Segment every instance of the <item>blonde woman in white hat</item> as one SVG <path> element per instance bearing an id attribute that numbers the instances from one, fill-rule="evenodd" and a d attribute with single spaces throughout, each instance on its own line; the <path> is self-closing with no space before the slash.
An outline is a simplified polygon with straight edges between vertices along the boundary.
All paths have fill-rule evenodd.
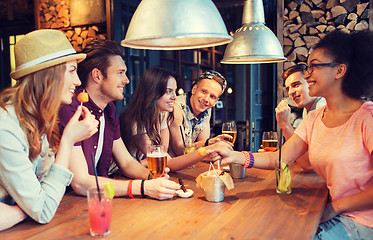
<path id="1" fill-rule="evenodd" d="M 74 93 L 75 87 L 81 84 L 77 74 L 77 63 L 85 58 L 85 54 L 77 54 L 63 33 L 56 30 L 37 30 L 26 35 L 15 44 L 16 70 L 9 75 L 14 79 L 19 80 L 16 86 L 4 90 L 0 95 L 0 203 L 1 216 L 0 221 L 0 230 L 10 227 L 28 216 L 39 223 L 47 223 L 52 219 L 68 185 L 74 175 L 68 170 L 71 151 L 75 142 L 80 141 L 89 137 L 96 132 L 98 123 L 85 107 L 79 107 L 63 133 L 60 140 L 58 136 L 58 111 L 61 104 L 70 104 Z"/>

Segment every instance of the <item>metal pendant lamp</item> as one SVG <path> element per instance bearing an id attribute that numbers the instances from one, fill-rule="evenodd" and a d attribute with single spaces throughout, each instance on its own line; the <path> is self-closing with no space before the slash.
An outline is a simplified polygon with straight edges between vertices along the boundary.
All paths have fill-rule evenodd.
<path id="1" fill-rule="evenodd" d="M 166 50 L 174 50 L 200 48 L 226 44 L 232 41 L 233 38 L 229 35 L 219 12 L 214 4 L 211 0 L 142 0 L 136 10 L 131 20 L 124 40 L 120 43 L 126 47 L 141 49 Z"/>
<path id="2" fill-rule="evenodd" d="M 233 37 L 233 41 L 229 43 L 226 49 L 221 63 L 230 64 L 253 64 L 262 63 L 281 62 L 286 60 L 283 53 L 282 47 L 274 33 L 269 28 L 265 26 L 265 22 L 263 4 L 262 0 L 245 0 L 244 7 L 242 25 L 239 29 L 237 29 Z"/>

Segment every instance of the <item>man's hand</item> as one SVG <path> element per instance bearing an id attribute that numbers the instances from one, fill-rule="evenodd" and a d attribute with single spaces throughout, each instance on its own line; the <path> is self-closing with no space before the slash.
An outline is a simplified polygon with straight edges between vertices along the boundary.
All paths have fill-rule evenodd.
<path id="1" fill-rule="evenodd" d="M 144 186 L 145 194 L 150 197 L 160 200 L 163 200 L 168 199 L 173 197 L 177 190 L 181 188 L 181 187 L 178 183 L 168 180 L 168 174 L 164 177 L 145 181 Z"/>
<path id="2" fill-rule="evenodd" d="M 291 114 L 291 110 L 289 106 L 288 105 L 286 100 L 282 100 L 278 105 L 275 110 L 276 114 L 276 118 L 277 122 L 282 129 L 283 129 L 288 126 L 291 125 L 290 120 Z"/>
<path id="3" fill-rule="evenodd" d="M 223 141 L 229 142 L 233 148 L 233 144 L 227 139 L 233 139 L 233 137 L 228 134 L 222 134 L 220 135 L 219 135 L 213 138 L 210 138 L 208 141 L 209 145 L 211 145 L 218 142 Z"/>

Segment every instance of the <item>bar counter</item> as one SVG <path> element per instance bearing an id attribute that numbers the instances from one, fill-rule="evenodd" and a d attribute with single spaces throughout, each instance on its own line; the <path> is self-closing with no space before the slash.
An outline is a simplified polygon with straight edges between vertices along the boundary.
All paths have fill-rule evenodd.
<path id="1" fill-rule="evenodd" d="M 176 196 L 172 199 L 163 201 L 137 198 L 131 199 L 126 197 L 114 199 L 112 216 L 111 233 L 104 239 L 246 239 L 312 239 L 319 223 L 327 198 L 327 189 L 323 180 L 314 173 L 303 173 L 295 166 L 292 187 L 292 193 L 288 195 L 278 195 L 275 190 L 275 176 L 274 171 L 268 170 L 248 169 L 246 179 L 234 179 L 235 188 L 231 190 L 226 189 L 224 201 L 219 203 L 206 202 L 203 190 L 196 187 L 195 179 L 201 173 L 208 170 L 209 165 L 205 163 L 197 163 L 194 168 L 190 168 L 170 174 L 172 180 L 182 177 L 186 186 L 194 191 L 194 195 L 190 198 L 184 199 Z M 49 224 L 43 225 L 38 224 L 29 219 L 7 230 L 0 232 L 0 239 L 89 239 L 94 238 L 89 235 L 89 220 L 86 197 L 75 196 L 71 191 L 65 195 L 54 218 Z"/>

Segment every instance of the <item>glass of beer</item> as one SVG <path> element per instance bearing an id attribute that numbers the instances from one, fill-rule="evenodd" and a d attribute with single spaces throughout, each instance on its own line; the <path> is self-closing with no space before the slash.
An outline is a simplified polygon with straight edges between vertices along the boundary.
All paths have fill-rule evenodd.
<path id="1" fill-rule="evenodd" d="M 164 175 L 165 170 L 167 162 L 167 154 L 164 148 L 164 146 L 160 145 L 149 145 L 147 149 L 147 162 L 148 168 L 153 177 L 154 178 L 158 178 Z"/>
<path id="2" fill-rule="evenodd" d="M 264 132 L 262 138 L 262 144 L 264 151 L 276 152 L 278 144 L 277 132 L 271 131 L 266 131 L 268 132 Z"/>
<path id="3" fill-rule="evenodd" d="M 224 140 L 227 141 L 232 142 L 230 143 L 234 144 L 237 136 L 237 130 L 235 122 L 231 121 L 233 122 L 229 122 L 223 123 L 222 128 L 222 134 L 227 134 L 233 137 L 232 138 L 232 139 L 225 138 Z"/>

